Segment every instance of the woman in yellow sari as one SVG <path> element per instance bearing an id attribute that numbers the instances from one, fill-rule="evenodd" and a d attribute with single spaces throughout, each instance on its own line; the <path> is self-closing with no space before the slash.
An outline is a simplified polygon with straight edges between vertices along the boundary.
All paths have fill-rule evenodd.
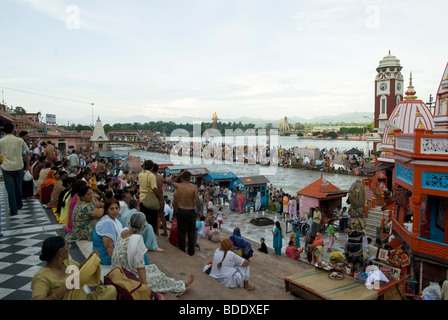
<path id="1" fill-rule="evenodd" d="M 34 276 L 31 283 L 32 295 L 32 300 L 116 300 L 117 296 L 117 292 L 114 286 L 106 285 L 100 286 L 101 276 L 101 271 L 97 252 L 92 252 L 86 261 L 80 264 L 69 258 L 69 244 L 61 236 L 46 238 L 43 244 L 40 259 L 47 262 Z M 95 291 L 88 293 L 84 292 L 84 285 L 97 287 Z"/>
<path id="2" fill-rule="evenodd" d="M 82 180 L 77 180 L 72 186 L 71 191 L 66 194 L 63 200 L 64 205 L 61 209 L 59 222 L 66 224 L 66 233 L 70 232 L 72 229 L 72 213 L 76 205 L 80 200 L 78 197 L 78 191 L 81 187 L 86 185 L 86 182 Z"/>

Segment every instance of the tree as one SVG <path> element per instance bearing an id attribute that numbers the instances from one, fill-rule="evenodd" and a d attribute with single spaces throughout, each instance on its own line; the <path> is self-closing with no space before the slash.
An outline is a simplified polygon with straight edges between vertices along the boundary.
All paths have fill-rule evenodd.
<path id="1" fill-rule="evenodd" d="M 297 121 L 294 125 L 294 130 L 303 130 L 305 129 L 305 125 L 302 124 L 298 122 Z"/>
<path id="2" fill-rule="evenodd" d="M 13 112 L 11 113 L 14 115 L 21 114 L 25 114 L 27 113 L 25 109 L 24 108 L 20 106 L 16 106 Z"/>

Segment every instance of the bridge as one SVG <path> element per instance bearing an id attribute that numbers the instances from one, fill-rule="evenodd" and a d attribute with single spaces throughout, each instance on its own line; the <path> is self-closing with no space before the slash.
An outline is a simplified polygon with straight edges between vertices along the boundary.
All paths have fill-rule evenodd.
<path id="1" fill-rule="evenodd" d="M 108 142 L 109 145 L 124 145 L 131 146 L 137 148 L 146 150 L 148 146 L 152 145 L 155 141 L 156 142 L 162 141 L 159 136 L 154 130 L 114 130 L 107 133 L 109 141 Z"/>

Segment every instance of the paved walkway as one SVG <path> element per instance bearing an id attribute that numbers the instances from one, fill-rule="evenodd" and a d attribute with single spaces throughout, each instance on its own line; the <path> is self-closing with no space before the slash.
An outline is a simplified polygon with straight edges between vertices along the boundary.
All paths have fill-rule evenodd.
<path id="1" fill-rule="evenodd" d="M 0 300 L 27 300 L 31 299 L 31 281 L 34 274 L 46 263 L 39 259 L 40 254 L 43 241 L 49 237 L 59 235 L 64 236 L 65 232 L 62 225 L 57 222 L 51 210 L 45 209 L 37 199 L 25 199 L 23 207 L 16 216 L 9 216 L 9 208 L 6 190 L 3 182 L 0 182 L 1 223 L 3 236 L 0 240 Z M 70 251 L 73 258 L 79 258 L 81 253 L 75 244 Z"/>
<path id="2" fill-rule="evenodd" d="M 31 300 L 31 280 L 35 273 L 45 264 L 39 258 L 43 241 L 49 237 L 58 235 L 65 236 L 65 232 L 62 225 L 57 222 L 52 211 L 43 207 L 38 199 L 25 199 L 23 207 L 16 216 L 9 216 L 9 206 L 4 182 L 0 182 L 1 223 L 3 236 L 0 240 L 0 300 Z M 273 254 L 272 242 L 273 238 L 271 231 L 274 226 L 256 226 L 250 223 L 253 218 L 263 216 L 262 212 L 258 213 L 237 214 L 229 211 L 229 207 L 225 203 L 222 229 L 226 231 L 232 233 L 235 227 L 240 227 L 242 236 L 258 244 L 261 237 L 265 238 L 269 252 Z M 83 261 L 90 252 L 92 244 L 81 241 L 72 245 L 70 252 L 71 258 L 77 261 Z M 345 243 L 346 235 L 340 232 L 338 238 L 334 245 L 333 250 L 341 251 Z M 287 228 L 282 218 L 272 213 L 265 212 L 264 216 L 275 220 L 279 219 L 282 223 L 283 231 Z M 283 254 L 289 240 L 290 233 L 284 235 L 283 246 Z M 325 252 L 324 259 L 328 260 L 329 253 Z M 301 244 L 304 245 L 304 237 L 301 237 Z M 325 244 L 329 242 L 324 234 Z M 302 261 L 305 261 L 305 255 L 302 255 Z M 168 191 L 167 196 L 173 197 Z"/>

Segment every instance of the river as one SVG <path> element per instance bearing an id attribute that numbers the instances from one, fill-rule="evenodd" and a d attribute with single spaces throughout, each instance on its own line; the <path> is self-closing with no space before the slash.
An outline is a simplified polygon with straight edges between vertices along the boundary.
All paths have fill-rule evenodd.
<path id="1" fill-rule="evenodd" d="M 226 164 L 224 160 L 220 163 L 208 163 L 204 160 L 196 159 L 193 164 L 193 158 L 187 158 L 181 157 L 189 163 L 180 163 L 175 161 L 179 159 L 173 158 L 168 154 L 164 154 L 126 148 L 117 148 L 113 151 L 119 155 L 128 155 L 139 157 L 143 160 L 150 159 L 159 164 L 168 163 L 172 163 L 176 165 L 190 165 L 197 168 L 205 167 L 211 172 L 223 172 L 230 171 L 239 176 L 244 176 L 265 175 L 268 180 L 277 188 L 281 188 L 287 193 L 294 195 L 300 190 L 316 180 L 322 176 L 341 190 L 348 190 L 358 177 L 350 175 L 345 175 L 307 170 L 289 168 L 265 166 L 254 164 L 244 164 L 236 163 Z M 366 149 L 368 144 L 364 141 L 308 139 L 297 139 L 297 137 L 278 137 L 278 144 L 283 147 L 288 148 L 295 146 L 300 147 L 314 146 L 318 148 L 337 148 L 341 151 L 353 148 Z"/>

